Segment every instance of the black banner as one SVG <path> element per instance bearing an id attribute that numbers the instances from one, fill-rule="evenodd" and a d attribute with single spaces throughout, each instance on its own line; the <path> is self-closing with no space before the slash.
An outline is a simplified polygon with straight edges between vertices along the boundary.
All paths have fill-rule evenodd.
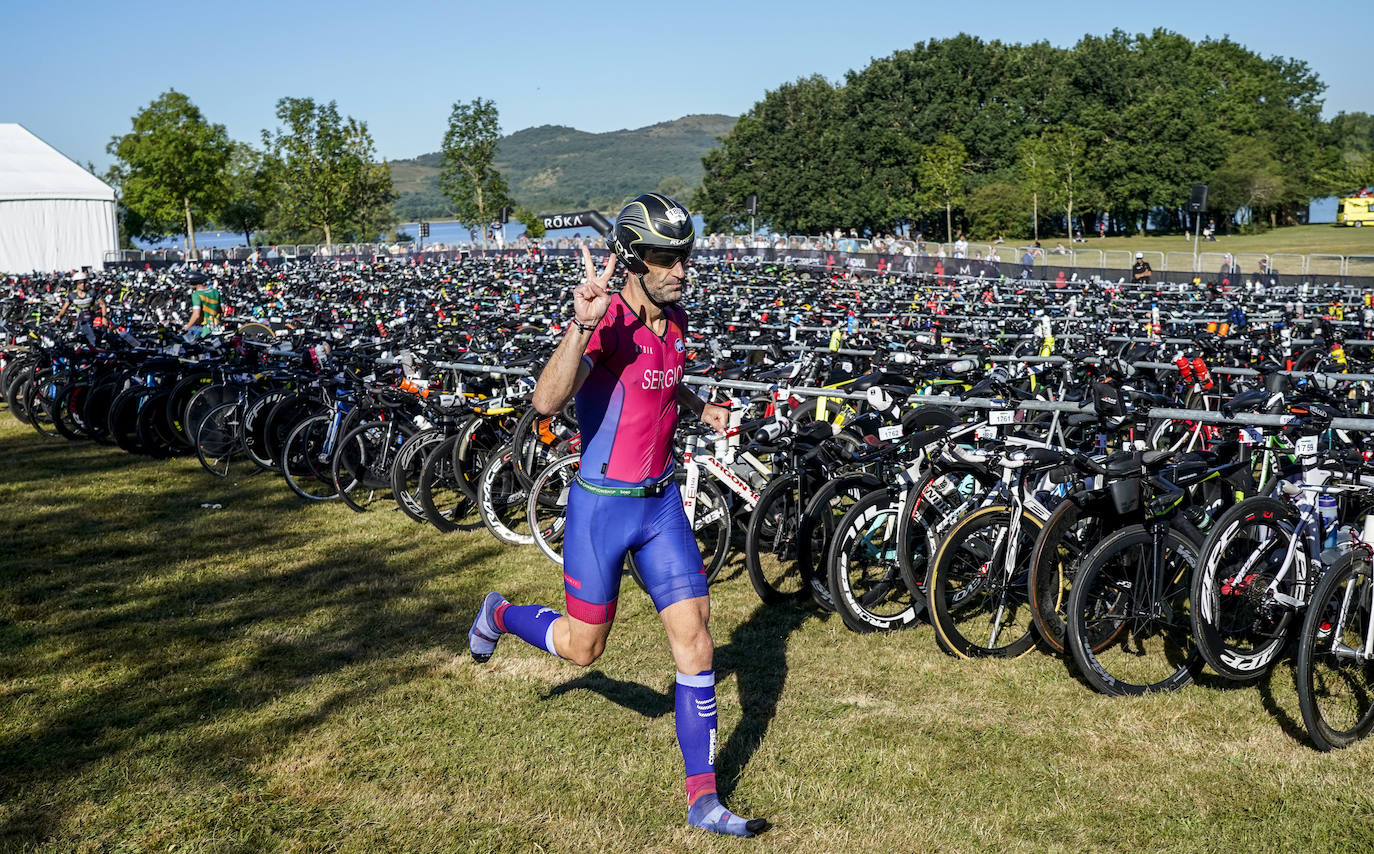
<path id="1" fill-rule="evenodd" d="M 587 227 L 601 232 L 606 220 L 598 211 L 587 211 L 568 213 L 548 214 L 540 216 L 545 229 L 550 230 L 580 228 Z"/>

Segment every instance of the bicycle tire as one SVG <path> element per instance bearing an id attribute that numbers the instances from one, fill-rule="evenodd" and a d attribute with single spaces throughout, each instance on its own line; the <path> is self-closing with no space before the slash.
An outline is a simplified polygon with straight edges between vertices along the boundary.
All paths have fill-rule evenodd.
<path id="1" fill-rule="evenodd" d="M 230 402 L 217 407 L 200 420 L 196 438 L 197 459 L 205 470 L 217 477 L 226 478 L 233 470 L 234 461 L 245 457 L 242 442 L 242 413 L 240 403 Z"/>
<path id="2" fill-rule="evenodd" d="M 1374 662 L 1362 660 L 1359 654 L 1371 629 L 1370 623 L 1374 618 L 1374 569 L 1366 552 L 1349 552 L 1327 570 L 1309 602 L 1300 632 L 1295 679 L 1303 721 L 1314 744 L 1321 751 L 1346 748 L 1374 731 Z"/>
<path id="3" fill-rule="evenodd" d="M 868 492 L 851 507 L 837 525 L 827 553 L 827 575 L 831 598 L 845 626 L 856 632 L 890 631 L 915 626 L 919 616 L 917 604 L 902 580 L 898 564 L 896 534 L 900 504 L 885 488 Z"/>
<path id="4" fill-rule="evenodd" d="M 800 493 L 798 474 L 792 473 L 772 479 L 763 490 L 746 526 L 744 552 L 746 570 L 755 592 L 766 605 L 803 599 L 810 595 L 797 561 L 798 537 L 802 507 L 807 497 Z"/>
<path id="5" fill-rule="evenodd" d="M 417 490 L 417 495 L 425 520 L 442 533 L 450 533 L 465 527 L 463 520 L 471 517 L 477 506 L 458 485 L 454 462 L 455 450 L 460 437 L 454 434 L 440 443 L 425 457 Z M 482 523 L 476 519 L 475 526 L 480 527 Z M 467 524 L 466 528 L 472 528 L 475 524 Z"/>
<path id="6" fill-rule="evenodd" d="M 826 611 L 833 613 L 836 609 L 830 592 L 827 560 L 835 529 L 852 506 L 870 492 L 883 486 L 881 479 L 871 473 L 858 473 L 837 476 L 824 483 L 807 502 L 801 518 L 798 534 L 798 567 L 816 605 Z"/>
<path id="7" fill-rule="evenodd" d="M 418 497 L 419 484 L 425 459 L 429 452 L 448 437 L 441 428 L 432 428 L 414 433 L 397 452 L 391 471 L 391 494 L 397 505 L 408 518 L 423 525 L 426 521 L 425 514 Z"/>
<path id="8" fill-rule="evenodd" d="M 500 542 L 514 546 L 533 545 L 533 536 L 529 531 L 529 522 L 526 507 L 527 490 L 521 487 L 515 472 L 513 449 L 508 443 L 492 454 L 478 479 L 478 507 L 484 524 L 492 535 Z"/>
<path id="9" fill-rule="evenodd" d="M 580 454 L 571 454 L 559 458 L 548 465 L 536 475 L 531 483 L 526 508 L 529 519 L 529 525 L 535 544 L 544 556 L 560 567 L 563 563 L 560 547 L 564 532 L 569 495 L 580 464 Z"/>
<path id="10" fill-rule="evenodd" d="M 331 463 L 331 476 L 342 502 L 355 512 L 368 512 L 377 502 L 391 498 L 391 470 L 400 447 L 417 431 L 405 421 L 392 419 L 363 422 L 345 433 L 338 442 Z"/>
<path id="11" fill-rule="evenodd" d="M 331 475 L 332 456 L 330 439 L 333 428 L 334 414 L 324 413 L 303 420 L 291 432 L 284 447 L 282 473 L 292 491 L 303 499 L 314 501 L 323 501 L 337 499 L 338 493 Z"/>
<path id="12" fill-rule="evenodd" d="M 1266 588 L 1276 580 L 1296 533 L 1297 511 L 1290 503 L 1257 495 L 1230 508 L 1216 521 L 1202 547 L 1192 585 L 1193 627 L 1201 656 L 1215 672 L 1232 681 L 1254 681 L 1268 671 L 1284 648 L 1295 612 L 1265 595 Z M 1288 597 L 1311 591 L 1296 589 L 1297 554 L 1293 565 L 1277 592 Z"/>
<path id="13" fill-rule="evenodd" d="M 1017 547 L 1017 563 L 1008 571 L 1001 560 L 1010 541 L 1013 506 L 992 504 L 978 509 L 959 520 L 942 539 L 929 573 L 927 592 L 930 616 L 940 647 L 959 658 L 985 657 L 1016 658 L 1032 650 L 1037 637 L 1030 611 L 1026 583 L 1034 541 L 1044 523 L 1029 511 L 1021 510 Z"/>
<path id="14" fill-rule="evenodd" d="M 1124 696 L 1178 690 L 1191 683 L 1203 664 L 1193 638 L 1188 599 L 1191 583 L 1190 572 L 1197 562 L 1200 543 L 1172 524 L 1166 531 L 1160 606 L 1136 592 L 1151 589 L 1154 569 L 1150 562 L 1152 535 L 1144 525 L 1131 525 L 1108 536 L 1088 555 L 1071 592 L 1067 607 L 1069 648 L 1082 676 L 1096 690 L 1107 695 Z"/>
<path id="15" fill-rule="evenodd" d="M 1101 494 L 1079 501 L 1070 496 L 1051 513 L 1035 542 L 1027 585 L 1032 618 L 1041 641 L 1050 652 L 1066 656 L 1067 621 L 1065 615 L 1068 597 L 1083 560 L 1108 531 L 1125 524 L 1109 505 L 1110 498 Z"/>

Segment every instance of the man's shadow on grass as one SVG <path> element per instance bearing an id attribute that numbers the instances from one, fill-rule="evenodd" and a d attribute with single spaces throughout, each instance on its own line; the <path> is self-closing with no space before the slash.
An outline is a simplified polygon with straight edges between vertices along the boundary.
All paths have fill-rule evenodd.
<path id="1" fill-rule="evenodd" d="M 716 647 L 714 660 L 717 683 L 732 672 L 736 676 L 741 714 L 739 723 L 718 752 L 716 766 L 718 787 L 723 798 L 733 791 L 735 782 L 761 744 L 775 715 L 788 675 L 786 651 L 791 635 L 810 619 L 820 616 L 815 610 L 792 604 L 760 606 L 731 633 L 728 643 Z M 671 715 L 674 710 L 674 691 L 660 692 L 640 684 L 611 678 L 599 671 L 592 671 L 556 686 L 545 695 L 546 700 L 579 690 L 592 691 L 621 706 L 649 718 Z"/>

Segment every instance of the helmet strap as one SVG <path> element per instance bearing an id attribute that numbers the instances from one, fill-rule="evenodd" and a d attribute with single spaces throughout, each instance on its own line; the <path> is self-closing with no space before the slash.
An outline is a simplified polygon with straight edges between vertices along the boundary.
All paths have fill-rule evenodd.
<path id="1" fill-rule="evenodd" d="M 637 283 L 641 295 L 651 304 L 660 309 L 665 308 L 669 303 L 660 302 L 654 299 L 648 291 L 644 283 L 644 278 L 643 274 L 631 274 Z"/>

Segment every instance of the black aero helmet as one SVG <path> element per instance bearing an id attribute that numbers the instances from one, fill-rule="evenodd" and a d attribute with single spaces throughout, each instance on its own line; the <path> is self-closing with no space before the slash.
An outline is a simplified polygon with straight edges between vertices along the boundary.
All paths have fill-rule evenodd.
<path id="1" fill-rule="evenodd" d="M 612 248 L 618 258 L 633 274 L 642 275 L 648 272 L 644 257 L 645 253 L 660 250 L 680 255 L 684 261 L 694 247 L 695 231 L 690 214 L 683 205 L 665 196 L 653 192 L 639 195 L 621 210 L 611 233 Z"/>

